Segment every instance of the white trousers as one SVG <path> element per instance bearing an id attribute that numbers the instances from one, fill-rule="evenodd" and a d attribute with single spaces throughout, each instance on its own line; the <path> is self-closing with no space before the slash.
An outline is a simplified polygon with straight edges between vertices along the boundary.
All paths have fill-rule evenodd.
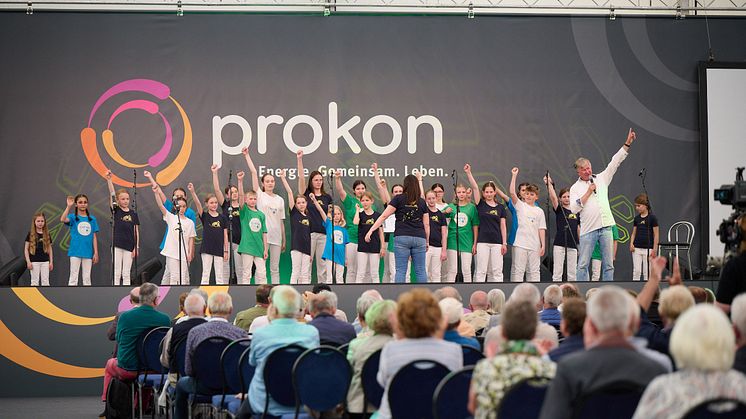
<path id="1" fill-rule="evenodd" d="M 267 282 L 266 262 L 264 258 L 259 256 L 254 256 L 247 254 L 241 254 L 243 272 L 239 277 L 239 284 L 249 285 L 251 281 L 252 265 L 256 266 L 254 277 L 255 281 L 255 285 L 266 284 Z"/>
<path id="2" fill-rule="evenodd" d="M 292 249 L 291 254 L 292 268 L 290 280 L 290 284 L 311 284 L 311 256 Z"/>
<path id="3" fill-rule="evenodd" d="M 471 270 L 472 258 L 473 256 L 471 252 L 462 252 L 458 252 L 460 254 L 462 271 L 464 283 L 468 283 L 472 282 L 472 274 Z M 457 274 L 458 267 L 457 252 L 456 250 L 447 249 L 448 273 L 447 282 L 454 282 Z"/>
<path id="4" fill-rule="evenodd" d="M 210 275 L 213 268 L 215 272 L 216 284 L 219 285 L 225 285 L 229 283 L 223 274 L 223 266 L 224 258 L 204 253 L 201 254 L 202 264 L 202 268 L 201 285 L 208 285 L 210 281 Z"/>
<path id="5" fill-rule="evenodd" d="M 311 233 L 311 260 L 315 259 L 317 282 L 322 283 L 327 276 L 326 269 L 326 262 L 322 258 L 326 242 L 326 234 L 320 233 Z"/>
<path id="6" fill-rule="evenodd" d="M 576 281 L 578 254 L 577 249 L 558 246 L 553 246 L 553 281 L 562 281 L 565 258 L 567 258 L 567 273 L 568 281 Z"/>
<path id="7" fill-rule="evenodd" d="M 31 286 L 39 286 L 41 281 L 41 286 L 49 286 L 49 262 L 32 262 L 31 279 Z"/>
<path id="8" fill-rule="evenodd" d="M 132 262 L 133 264 L 132 252 L 121 248 L 115 247 L 114 250 L 114 281 L 113 285 L 116 286 L 120 285 L 120 278 L 121 280 L 121 285 L 129 286 L 131 281 L 130 281 Z"/>
<path id="9" fill-rule="evenodd" d="M 538 250 L 530 250 L 513 246 L 513 253 L 511 281 L 514 282 L 523 282 L 525 273 L 526 276 L 526 280 L 530 282 L 540 282 L 540 258 Z"/>
<path id="10" fill-rule="evenodd" d="M 342 283 L 343 279 L 344 271 L 345 266 L 334 262 L 333 264 L 331 260 L 325 260 L 325 271 L 327 275 L 326 281 L 321 282 L 332 284 L 334 279 L 332 275 L 333 269 L 336 276 L 337 283 Z"/>
<path id="11" fill-rule="evenodd" d="M 355 257 L 357 268 L 357 273 L 355 279 L 355 283 L 378 283 L 378 281 L 373 281 L 369 278 L 378 278 L 378 274 L 380 263 L 380 253 L 369 253 L 357 252 Z M 349 275 L 349 263 L 348 266 L 348 279 Z M 349 260 L 349 258 L 345 260 Z"/>
<path id="12" fill-rule="evenodd" d="M 601 274 L 602 260 L 591 259 L 591 281 L 599 281 Z"/>
<path id="13" fill-rule="evenodd" d="M 280 258 L 282 251 L 282 245 L 268 244 L 269 250 L 270 273 L 271 283 L 276 284 L 276 285 L 280 283 L 280 272 L 279 270 Z"/>
<path id="14" fill-rule="evenodd" d="M 426 255 L 426 270 L 428 277 L 428 282 L 437 283 L 441 282 L 442 266 L 443 264 L 440 258 L 442 251 L 442 247 L 429 246 Z"/>
<path id="15" fill-rule="evenodd" d="M 482 243 L 477 243 L 476 265 L 475 282 L 485 282 L 488 276 L 492 282 L 503 282 L 503 256 L 501 252 L 502 244 Z M 487 274 L 489 270 L 490 275 Z"/>
<path id="16" fill-rule="evenodd" d="M 82 282 L 84 286 L 91 286 L 91 277 L 92 259 L 86 258 L 70 257 L 70 273 L 68 285 L 71 286 L 77 286 L 78 282 L 78 277 L 81 266 L 82 266 Z"/>
<path id="17" fill-rule="evenodd" d="M 345 283 L 351 283 L 357 280 L 358 251 L 357 253 L 358 243 L 347 243 L 345 247 L 346 261 L 346 272 Z"/>
<path id="18" fill-rule="evenodd" d="M 635 248 L 635 249 L 632 255 L 633 263 L 633 281 L 639 281 L 641 276 L 643 277 L 643 280 L 647 281 L 649 272 L 648 261 L 649 249 L 641 248 Z"/>
<path id="19" fill-rule="evenodd" d="M 186 259 L 181 259 L 181 282 L 179 276 L 179 259 L 177 258 L 166 257 L 166 267 L 164 271 L 164 276 L 162 284 L 175 285 L 190 285 L 189 276 L 189 266 Z"/>
<path id="20" fill-rule="evenodd" d="M 236 276 L 240 280 L 243 270 L 242 260 L 241 256 L 238 252 L 238 245 L 231 242 L 231 247 L 233 254 L 233 258 Z M 230 275 L 230 257 L 228 261 L 223 261 L 222 276 L 222 280 L 224 284 L 228 284 Z"/>

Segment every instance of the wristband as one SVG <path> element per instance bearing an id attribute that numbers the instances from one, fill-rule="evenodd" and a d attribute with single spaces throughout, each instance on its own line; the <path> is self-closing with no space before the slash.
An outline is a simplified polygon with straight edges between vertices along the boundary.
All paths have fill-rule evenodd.
<path id="1" fill-rule="evenodd" d="M 626 148 L 631 148 L 631 144 L 628 144 L 625 142 L 624 146 L 628 147 Z"/>

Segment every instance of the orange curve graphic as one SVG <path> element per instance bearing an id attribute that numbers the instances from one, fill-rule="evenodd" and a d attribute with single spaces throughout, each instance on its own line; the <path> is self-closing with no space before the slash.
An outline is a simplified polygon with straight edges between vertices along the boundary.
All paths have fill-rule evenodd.
<path id="1" fill-rule="evenodd" d="M 115 316 L 100 317 L 96 318 L 79 316 L 61 309 L 48 300 L 37 288 L 13 287 L 12 290 L 22 302 L 41 315 L 49 319 L 65 324 L 83 326 L 97 325 L 109 322 L 113 320 Z"/>
<path id="2" fill-rule="evenodd" d="M 182 107 L 173 97 L 169 96 L 169 98 L 177 108 L 183 121 L 184 135 L 182 146 L 174 161 L 156 175 L 156 181 L 161 185 L 168 185 L 176 179 L 188 163 L 192 147 L 192 128 L 188 117 Z"/>
<path id="3" fill-rule="evenodd" d="M 7 327 L 1 319 L 0 322 L 0 341 L 3 343 L 0 346 L 0 354 L 11 361 L 28 369 L 47 375 L 65 378 L 96 378 L 104 375 L 104 368 L 94 368 L 82 367 L 66 364 L 50 358 L 38 352 L 24 343 L 13 334 Z"/>
<path id="4" fill-rule="evenodd" d="M 94 129 L 87 127 L 82 130 L 80 135 L 82 148 L 87 159 L 91 166 L 100 176 L 105 177 L 106 173 L 108 169 L 101 159 L 96 143 L 96 133 Z M 123 187 L 133 187 L 133 183 L 112 174 L 112 182 Z M 143 187 L 150 186 L 150 183 L 138 183 L 135 187 Z"/>

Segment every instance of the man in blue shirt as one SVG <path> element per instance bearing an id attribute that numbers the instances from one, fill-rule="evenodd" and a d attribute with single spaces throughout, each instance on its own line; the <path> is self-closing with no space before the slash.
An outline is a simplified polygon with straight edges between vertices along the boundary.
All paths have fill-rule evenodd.
<path id="1" fill-rule="evenodd" d="M 460 335 L 457 330 L 463 315 L 463 304 L 455 298 L 448 297 L 441 300 L 439 304 L 443 317 L 447 323 L 447 327 L 443 339 L 450 342 L 456 343 L 463 346 L 469 346 L 481 352 L 481 346 L 475 338 L 465 337 Z"/>
<path id="2" fill-rule="evenodd" d="M 330 291 L 322 291 L 317 294 L 309 296 L 309 310 L 313 320 L 308 324 L 318 329 L 319 333 L 320 342 L 325 345 L 340 346 L 348 343 L 357 336 L 354 327 L 349 323 L 339 320 L 334 316 L 337 308 L 337 298 L 336 294 Z"/>
<path id="3" fill-rule="evenodd" d="M 558 309 L 559 306 L 562 302 L 562 291 L 558 285 L 550 285 L 544 290 L 543 297 L 543 309 L 540 313 L 540 321 L 548 324 L 557 328 L 559 328 L 561 319 L 561 315 Z"/>

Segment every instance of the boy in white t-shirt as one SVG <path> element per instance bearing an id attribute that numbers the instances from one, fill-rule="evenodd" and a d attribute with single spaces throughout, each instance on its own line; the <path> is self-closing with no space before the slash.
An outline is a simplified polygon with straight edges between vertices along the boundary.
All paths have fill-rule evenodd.
<path id="1" fill-rule="evenodd" d="M 535 282 L 540 282 L 540 260 L 545 251 L 546 223 L 545 214 L 541 208 L 534 205 L 538 197 L 538 187 L 534 184 L 527 186 L 523 201 L 516 195 L 516 181 L 519 169 L 515 166 L 512 170 L 512 176 L 509 190 L 515 207 L 518 223 L 518 228 L 513 245 L 512 271 L 511 282 L 522 282 L 526 272 L 528 281 Z"/>

